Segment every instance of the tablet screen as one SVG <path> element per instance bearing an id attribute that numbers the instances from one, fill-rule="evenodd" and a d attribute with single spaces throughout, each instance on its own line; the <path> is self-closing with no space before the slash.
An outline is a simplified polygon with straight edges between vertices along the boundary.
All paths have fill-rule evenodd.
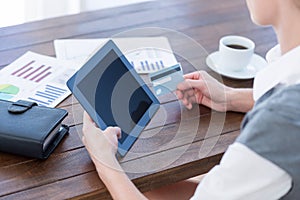
<path id="1" fill-rule="evenodd" d="M 119 142 L 123 143 L 138 122 L 151 105 L 153 103 L 147 94 L 129 71 L 122 61 L 112 49 L 97 65 L 94 69 L 89 72 L 86 77 L 79 82 L 78 87 L 89 103 L 95 110 L 107 126 L 119 126 L 122 130 L 122 136 Z M 93 84 L 91 84 L 91 80 L 93 80 Z"/>

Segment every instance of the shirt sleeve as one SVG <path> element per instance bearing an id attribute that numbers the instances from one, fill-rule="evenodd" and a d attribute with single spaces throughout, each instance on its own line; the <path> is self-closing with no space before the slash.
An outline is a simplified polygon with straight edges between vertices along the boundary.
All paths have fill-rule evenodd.
<path id="1" fill-rule="evenodd" d="M 239 199 L 262 199 L 266 200 L 271 199 L 278 199 L 287 193 L 292 186 L 292 178 L 283 170 L 268 160 L 262 157 L 241 143 L 236 142 L 230 146 L 224 155 L 219 165 L 216 166 L 210 170 L 198 186 L 193 197 L 191 198 L 192 200 L 201 199 L 208 200 L 212 199 L 215 200 L 220 199 L 224 200 L 228 199 L 232 200 Z"/>

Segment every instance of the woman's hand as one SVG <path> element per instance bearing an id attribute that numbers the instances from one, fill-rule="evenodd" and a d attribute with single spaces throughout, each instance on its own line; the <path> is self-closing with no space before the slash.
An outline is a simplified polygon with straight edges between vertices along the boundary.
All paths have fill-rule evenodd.
<path id="1" fill-rule="evenodd" d="M 121 129 L 117 127 L 108 127 L 105 131 L 100 130 L 86 112 L 84 112 L 83 121 L 83 136 L 82 140 L 88 151 L 97 170 L 99 176 L 109 191 L 113 199 L 133 199 L 142 200 L 146 199 L 143 195 L 135 186 L 130 180 L 122 169 L 115 156 L 117 150 L 118 144 L 118 140 L 121 136 Z"/>
<path id="2" fill-rule="evenodd" d="M 191 110 L 193 103 L 202 104 L 211 108 L 215 110 L 224 112 L 228 110 L 229 103 L 226 94 L 232 89 L 220 83 L 204 71 L 197 71 L 189 74 L 184 75 L 185 81 L 179 84 L 177 88 L 176 94 L 180 100 L 181 99 L 184 105 Z"/>
<path id="3" fill-rule="evenodd" d="M 185 80 L 182 83 L 178 84 L 176 94 L 178 97 L 188 109 L 192 109 L 193 103 L 202 104 L 211 108 L 217 111 L 223 112 L 228 111 L 247 112 L 252 108 L 254 103 L 253 96 L 253 89 L 238 89 L 229 87 L 222 84 L 208 74 L 204 71 L 197 71 L 189 74 L 184 75 Z"/>
<path id="4" fill-rule="evenodd" d="M 118 140 L 121 136 L 121 129 L 117 127 L 109 127 L 103 131 L 96 126 L 96 125 L 90 117 L 86 112 L 84 112 L 83 121 L 83 136 L 82 140 L 92 159 L 96 166 L 97 167 L 102 164 L 104 164 L 111 167 L 114 167 L 116 163 L 115 155 L 117 150 L 118 144 Z"/>

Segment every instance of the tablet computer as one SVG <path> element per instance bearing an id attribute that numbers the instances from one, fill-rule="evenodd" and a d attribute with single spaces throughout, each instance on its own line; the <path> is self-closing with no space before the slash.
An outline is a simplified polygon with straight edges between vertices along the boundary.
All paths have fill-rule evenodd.
<path id="1" fill-rule="evenodd" d="M 122 157 L 127 153 L 145 127 L 159 108 L 159 102 L 152 92 L 141 78 L 136 72 L 132 66 L 112 40 L 110 40 L 101 48 L 68 80 L 67 85 L 77 99 L 98 126 L 103 130 L 110 126 L 118 126 L 122 129 L 121 137 L 118 142 L 118 152 Z"/>

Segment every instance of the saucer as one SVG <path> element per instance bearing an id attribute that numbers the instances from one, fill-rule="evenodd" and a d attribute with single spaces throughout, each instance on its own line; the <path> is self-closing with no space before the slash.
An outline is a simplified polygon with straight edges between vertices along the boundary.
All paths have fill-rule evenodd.
<path id="1" fill-rule="evenodd" d="M 220 54 L 219 51 L 218 51 L 209 55 L 206 59 L 206 63 L 210 69 L 224 76 L 235 79 L 250 79 L 254 78 L 257 73 L 258 72 L 262 69 L 267 66 L 267 64 L 266 60 L 262 57 L 256 54 L 254 54 L 250 62 L 245 68 L 240 71 L 232 71 L 226 70 L 226 68 L 225 67 L 221 67 L 218 62 Z"/>

